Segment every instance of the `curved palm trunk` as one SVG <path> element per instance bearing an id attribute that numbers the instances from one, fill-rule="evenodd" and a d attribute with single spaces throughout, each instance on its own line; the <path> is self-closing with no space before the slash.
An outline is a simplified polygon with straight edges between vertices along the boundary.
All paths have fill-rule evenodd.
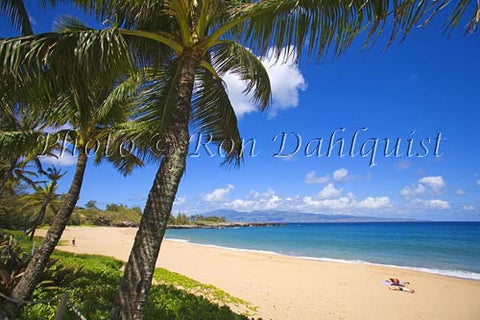
<path id="1" fill-rule="evenodd" d="M 80 151 L 77 161 L 75 174 L 70 188 L 53 222 L 41 244 L 38 250 L 31 259 L 23 276 L 10 295 L 14 299 L 22 301 L 30 297 L 39 281 L 44 268 L 50 256 L 58 242 L 65 228 L 76 205 L 82 184 L 87 161 L 87 155 Z"/>
<path id="2" fill-rule="evenodd" d="M 163 156 L 147 201 L 129 258 L 117 295 L 113 309 L 111 319 L 141 319 L 151 285 L 155 265 L 177 190 L 186 165 L 186 159 L 188 152 L 189 135 L 188 128 L 190 113 L 190 105 L 195 77 L 195 73 L 199 59 L 194 56 L 184 56 L 182 69 L 179 80 L 179 97 L 175 111 L 173 124 L 169 128 L 167 134 L 167 140 L 168 149 Z"/>

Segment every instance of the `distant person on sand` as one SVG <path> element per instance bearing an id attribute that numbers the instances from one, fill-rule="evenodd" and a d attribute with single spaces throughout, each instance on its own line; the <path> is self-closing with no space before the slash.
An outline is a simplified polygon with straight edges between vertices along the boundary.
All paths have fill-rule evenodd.
<path id="1" fill-rule="evenodd" d="M 384 284 L 394 286 L 398 286 L 403 287 L 409 284 L 409 282 L 400 282 L 400 280 L 396 278 L 389 278 L 389 279 L 384 281 Z"/>
<path id="2" fill-rule="evenodd" d="M 416 292 L 414 290 L 404 286 L 390 285 L 389 288 L 390 290 L 401 291 L 412 293 Z"/>
<path id="3" fill-rule="evenodd" d="M 74 246 L 75 248 L 76 244 L 76 240 L 74 237 L 71 242 L 72 242 L 72 246 Z"/>
<path id="4" fill-rule="evenodd" d="M 383 283 L 383 284 L 388 285 L 388 286 L 390 290 L 401 291 L 412 293 L 416 292 L 414 290 L 407 287 L 410 283 L 408 282 L 401 282 L 399 279 L 395 278 L 389 278 L 388 280 L 384 280 Z"/>

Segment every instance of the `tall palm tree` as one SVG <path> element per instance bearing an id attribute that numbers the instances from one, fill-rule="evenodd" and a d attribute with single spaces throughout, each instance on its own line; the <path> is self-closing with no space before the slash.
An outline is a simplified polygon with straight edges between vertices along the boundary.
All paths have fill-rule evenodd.
<path id="1" fill-rule="evenodd" d="M 242 155 L 236 119 L 221 78 L 226 72 L 236 73 L 248 83 L 246 92 L 253 92 L 253 99 L 261 110 L 266 109 L 270 96 L 269 78 L 259 60 L 245 45 L 262 57 L 273 47 L 278 60 L 286 50 L 286 57 L 295 53 L 300 57 L 305 50 L 309 56 L 320 58 L 331 48 L 336 55 L 343 53 L 363 29 L 367 30 L 365 45 L 373 43 L 381 34 L 387 21 L 393 23 L 388 47 L 400 31 L 405 37 L 412 28 L 422 21 L 426 24 L 439 11 L 447 5 L 449 1 L 390 1 L 339 0 L 335 1 L 305 0 L 262 0 L 258 1 L 198 0 L 157 1 L 149 0 L 130 2 L 117 0 L 103 1 L 74 1 L 104 18 L 115 18 L 117 24 L 124 27 L 120 32 L 135 43 L 140 57 L 154 63 L 166 54 L 171 58 L 154 81 L 149 82 L 142 103 L 147 111 L 139 122 L 145 131 L 158 133 L 162 142 L 161 161 L 146 203 L 140 224 L 118 293 L 112 315 L 112 319 L 136 319 L 141 317 L 150 286 L 155 264 L 179 183 L 185 169 L 189 137 L 189 123 L 196 124 L 202 130 L 212 133 L 215 141 L 230 151 L 228 161 L 238 162 Z M 463 0 L 454 5 L 446 27 L 455 26 L 466 9 L 472 8 L 473 17 L 468 23 L 468 31 L 474 32 L 480 20 L 480 3 L 470 0 Z M 226 138 L 232 142 L 226 146 L 221 142 Z"/>
<path id="2" fill-rule="evenodd" d="M 5 92 L 0 102 L 13 104 L 24 96 L 28 103 L 40 109 L 42 119 L 52 128 L 57 128 L 67 125 L 72 128 L 58 131 L 61 136 L 69 133 L 71 146 L 76 154 L 76 168 L 71 185 L 50 227 L 39 248 L 32 258 L 22 278 L 12 292 L 11 297 L 22 302 L 31 295 L 50 256 L 58 242 L 77 202 L 82 184 L 89 154 L 96 151 L 95 160 L 100 162 L 106 152 L 106 144 L 102 144 L 99 151 L 97 143 L 90 143 L 106 136 L 115 125 L 125 122 L 130 117 L 129 95 L 136 86 L 136 77 L 125 78 L 125 75 L 134 70 L 128 47 L 115 28 L 99 31 L 86 28 L 78 22 L 67 19 L 69 26 L 56 33 L 10 39 L 0 41 L 0 59 L 4 65 L 2 72 L 6 80 L 1 84 L 12 89 Z M 142 164 L 140 160 L 132 155 L 119 152 L 113 152 L 106 157 L 124 174 L 130 173 L 134 166 Z M 90 56 L 91 63 L 82 59 Z M 108 60 L 103 63 L 97 57 Z M 11 86 L 12 82 L 18 83 L 16 87 Z M 9 148 L 1 151 L 9 152 Z"/>

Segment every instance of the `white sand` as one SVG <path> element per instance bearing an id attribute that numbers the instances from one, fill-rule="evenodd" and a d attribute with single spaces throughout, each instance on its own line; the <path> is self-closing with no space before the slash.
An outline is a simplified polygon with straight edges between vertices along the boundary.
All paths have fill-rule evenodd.
<path id="1" fill-rule="evenodd" d="M 193 278 L 201 282 L 215 285 L 231 294 L 259 307 L 258 316 L 264 319 L 293 319 L 297 320 L 338 319 L 460 319 L 480 319 L 480 282 L 454 278 L 398 268 L 356 264 L 317 261 L 272 254 L 232 250 L 164 240 L 157 265 Z M 78 253 L 90 253 L 110 256 L 126 261 L 132 246 L 136 228 L 86 227 L 67 227 L 61 239 L 70 241 L 76 237 L 76 246 L 61 246 L 57 249 Z M 411 282 L 411 287 L 417 291 L 413 294 L 388 290 L 386 286 L 381 284 L 382 279 L 394 277 Z M 47 230 L 40 230 L 38 235 L 44 235 Z"/>

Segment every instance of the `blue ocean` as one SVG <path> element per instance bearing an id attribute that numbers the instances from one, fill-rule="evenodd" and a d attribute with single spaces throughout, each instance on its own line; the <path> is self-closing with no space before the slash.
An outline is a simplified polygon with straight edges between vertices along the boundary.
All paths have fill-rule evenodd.
<path id="1" fill-rule="evenodd" d="M 212 229 L 168 230 L 165 238 L 206 245 L 210 245 L 237 249 L 270 252 L 312 259 L 336 261 L 348 263 L 364 263 L 397 266 L 456 277 L 480 280 L 480 222 L 384 222 L 380 223 L 295 223 L 272 227 L 257 227 Z"/>

